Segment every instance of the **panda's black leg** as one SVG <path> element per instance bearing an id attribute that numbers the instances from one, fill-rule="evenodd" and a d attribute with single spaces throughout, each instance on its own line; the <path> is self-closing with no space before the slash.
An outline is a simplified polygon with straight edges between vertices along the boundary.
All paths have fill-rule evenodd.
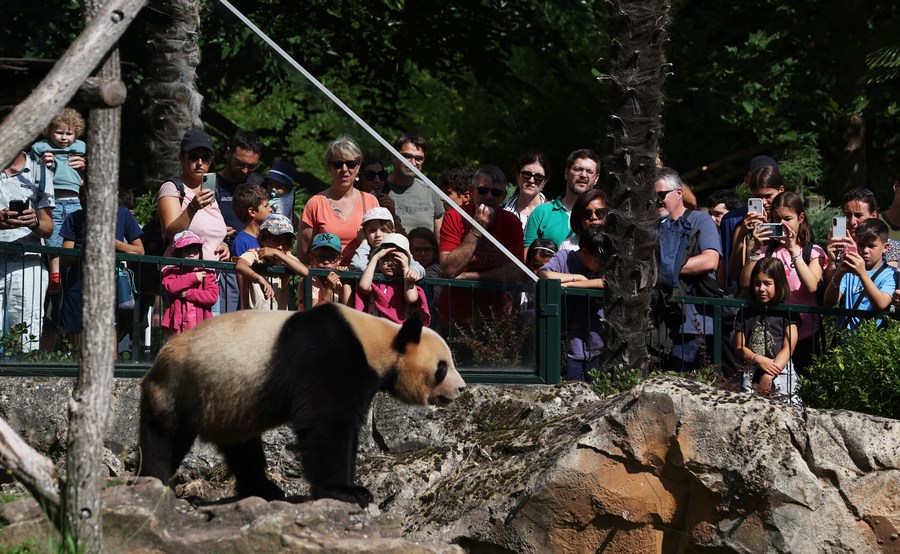
<path id="1" fill-rule="evenodd" d="M 142 412 L 139 438 L 141 461 L 139 471 L 139 475 L 155 477 L 168 484 L 191 447 L 196 436 L 193 432 L 178 426 L 175 414 L 156 414 L 147 406 Z"/>
<path id="2" fill-rule="evenodd" d="M 311 494 L 313 498 L 332 498 L 347 502 L 352 502 L 364 507 L 375 499 L 365 487 L 354 483 L 357 427 L 352 421 L 319 421 L 312 428 L 296 429 L 305 475 L 311 486 Z"/>
<path id="3" fill-rule="evenodd" d="M 266 500 L 276 500 L 285 498 L 284 492 L 266 476 L 266 462 L 261 437 L 256 437 L 242 443 L 230 444 L 220 444 L 219 448 L 225 458 L 229 469 L 235 477 L 237 494 L 241 497 L 258 496 Z"/>

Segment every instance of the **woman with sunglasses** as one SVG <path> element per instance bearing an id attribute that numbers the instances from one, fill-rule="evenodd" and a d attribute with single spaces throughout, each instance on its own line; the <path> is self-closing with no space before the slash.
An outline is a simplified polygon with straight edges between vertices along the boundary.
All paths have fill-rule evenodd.
<path id="1" fill-rule="evenodd" d="M 503 209 L 516 215 L 519 219 L 524 230 L 531 212 L 538 206 L 547 202 L 546 198 L 542 191 L 549 178 L 550 169 L 546 159 L 542 153 L 530 152 L 521 156 L 514 168 L 514 173 L 517 179 L 518 193 L 503 205 Z"/>
<path id="2" fill-rule="evenodd" d="M 229 246 L 224 242 L 227 230 L 226 223 L 215 197 L 215 190 L 202 188 L 201 181 L 204 174 L 212 172 L 214 153 L 210 136 L 201 130 L 191 129 L 186 132 L 182 140 L 180 153 L 181 173 L 163 183 L 159 189 L 157 200 L 159 217 L 164 237 L 169 244 L 164 255 L 171 256 L 173 251 L 172 238 L 179 232 L 190 230 L 202 239 L 203 260 L 226 260 L 230 257 Z M 176 184 L 175 180 L 180 180 L 183 185 L 183 193 Z"/>
<path id="3" fill-rule="evenodd" d="M 340 266 L 347 266 L 358 244 L 357 240 L 364 213 L 380 204 L 372 194 L 353 187 L 363 162 L 363 155 L 359 145 L 350 137 L 345 135 L 338 138 L 329 145 L 325 157 L 325 165 L 333 183 L 329 188 L 311 197 L 304 208 L 300 223 L 297 256 L 303 263 L 309 264 L 309 251 L 313 236 L 322 233 L 331 233 L 339 238 L 343 249 Z"/>
<path id="4" fill-rule="evenodd" d="M 579 238 L 583 229 L 590 226 L 600 225 L 604 223 L 607 212 L 607 201 L 605 193 L 599 189 L 589 189 L 577 197 L 573 205 L 570 221 L 570 225 L 573 234 L 561 243 L 560 250 L 578 250 Z"/>
<path id="5" fill-rule="evenodd" d="M 381 194 L 389 173 L 385 170 L 383 165 L 377 157 L 370 155 L 366 155 L 362 164 L 362 168 L 357 177 L 356 187 L 360 190 L 377 196 Z"/>

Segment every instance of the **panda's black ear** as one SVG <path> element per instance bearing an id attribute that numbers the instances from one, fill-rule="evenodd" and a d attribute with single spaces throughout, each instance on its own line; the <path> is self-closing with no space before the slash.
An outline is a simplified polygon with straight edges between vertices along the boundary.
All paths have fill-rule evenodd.
<path id="1" fill-rule="evenodd" d="M 417 309 L 403 324 L 399 332 L 393 342 L 393 348 L 398 352 L 402 353 L 406 351 L 407 345 L 411 344 L 419 344 L 421 337 L 421 333 L 423 325 L 420 313 Z"/>

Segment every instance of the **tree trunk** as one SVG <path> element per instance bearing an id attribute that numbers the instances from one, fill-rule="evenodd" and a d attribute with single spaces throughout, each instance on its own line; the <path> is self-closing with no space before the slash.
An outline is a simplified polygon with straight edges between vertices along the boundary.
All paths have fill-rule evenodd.
<path id="1" fill-rule="evenodd" d="M 608 149 L 606 164 L 611 211 L 606 220 L 607 231 L 604 256 L 607 261 L 607 290 L 605 367 L 647 368 L 649 361 L 648 340 L 652 326 L 650 307 L 651 289 L 656 282 L 657 228 L 658 218 L 653 183 L 655 164 L 662 128 L 661 115 L 664 102 L 662 87 L 670 68 L 665 59 L 666 28 L 669 16 L 669 3 L 665 0 L 636 1 L 612 0 L 609 55 L 610 113 L 607 129 Z"/>
<path id="2" fill-rule="evenodd" d="M 87 552 L 102 552 L 102 524 L 101 493 L 103 488 L 102 463 L 109 402 L 113 383 L 113 365 L 116 354 L 115 335 L 115 253 L 114 249 L 119 163 L 121 108 L 91 109 L 89 116 L 88 152 L 85 236 L 82 262 L 83 274 L 83 326 L 80 350 L 80 369 L 69 405 L 69 434 L 67 444 L 66 514 L 72 539 L 77 548 Z M 121 74 L 118 50 L 112 50 L 97 75 L 102 78 L 120 79 Z M 87 0 L 85 16 L 88 22 L 99 13 L 105 0 Z"/>
<path id="3" fill-rule="evenodd" d="M 0 164 L 6 164 L 20 151 L 27 147 L 41 131 L 66 105 L 85 80 L 128 27 L 146 0 L 108 0 L 94 18 L 60 59 L 34 92 L 14 109 L 0 124 Z"/>
<path id="4" fill-rule="evenodd" d="M 178 159 L 181 138 L 188 129 L 203 127 L 200 116 L 203 97 L 196 88 L 197 68 L 200 62 L 199 33 L 199 0 L 156 0 L 153 4 L 156 8 L 172 15 L 172 22 L 164 26 L 150 25 L 152 32 L 147 45 L 151 51 L 151 60 L 146 73 L 145 90 L 150 99 L 152 136 L 150 137 L 149 164 L 146 187 L 150 190 L 156 190 L 164 180 L 180 171 Z"/>

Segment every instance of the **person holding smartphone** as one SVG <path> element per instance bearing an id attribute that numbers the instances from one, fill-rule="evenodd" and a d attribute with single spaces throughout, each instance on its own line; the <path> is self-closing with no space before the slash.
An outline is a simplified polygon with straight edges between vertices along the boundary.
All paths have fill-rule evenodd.
<path id="1" fill-rule="evenodd" d="M 13 243 L 17 245 L 40 246 L 41 240 L 50 237 L 54 228 L 52 214 L 55 202 L 52 179 L 48 176 L 42 188 L 35 185 L 33 177 L 40 169 L 39 164 L 21 152 L 13 161 L 0 172 L 0 243 Z M 38 252 L 0 251 L 0 329 L 4 332 L 21 323 L 26 323 L 29 329 L 21 336 L 20 351 L 26 353 L 39 348 L 39 339 L 29 340 L 32 336 L 37 337 L 41 335 L 42 314 L 49 276 Z"/>

